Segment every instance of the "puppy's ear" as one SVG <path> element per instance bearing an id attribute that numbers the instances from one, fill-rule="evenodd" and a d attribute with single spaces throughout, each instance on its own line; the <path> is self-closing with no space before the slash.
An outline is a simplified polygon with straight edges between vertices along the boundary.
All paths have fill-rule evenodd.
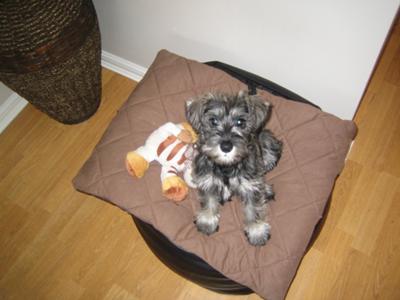
<path id="1" fill-rule="evenodd" d="M 216 99 L 216 95 L 212 93 L 208 93 L 203 95 L 196 98 L 189 99 L 186 103 L 186 108 L 185 112 L 187 121 L 188 121 L 197 133 L 200 133 L 201 129 L 201 119 L 203 115 L 207 109 L 207 106 L 209 102 Z"/>
<path id="2" fill-rule="evenodd" d="M 258 97 L 256 96 L 249 96 L 250 100 L 250 113 L 254 116 L 255 120 L 255 127 L 254 125 L 256 131 L 261 130 L 264 128 L 270 116 L 271 106 L 272 105 L 268 102 L 264 101 Z"/>
<path id="3" fill-rule="evenodd" d="M 201 122 L 201 118 L 202 114 L 203 114 L 201 101 L 196 99 L 190 99 L 186 101 L 185 112 L 186 118 L 193 128 L 197 133 L 200 131 Z"/>
<path id="4" fill-rule="evenodd" d="M 240 90 L 237 95 L 238 99 L 244 100 L 247 106 L 249 114 L 252 116 L 254 122 L 253 127 L 254 130 L 259 130 L 264 128 L 269 118 L 271 105 L 270 103 L 263 100 L 256 95 L 249 95 L 248 91 L 244 90 Z"/>

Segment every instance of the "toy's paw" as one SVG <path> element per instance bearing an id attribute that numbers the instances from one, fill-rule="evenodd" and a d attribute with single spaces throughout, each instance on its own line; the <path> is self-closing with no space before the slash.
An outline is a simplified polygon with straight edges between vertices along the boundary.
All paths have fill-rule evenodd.
<path id="1" fill-rule="evenodd" d="M 172 177 L 167 177 L 162 183 L 162 190 L 165 197 L 171 200 L 178 202 L 184 200 L 188 193 L 188 188 L 187 184 L 183 181 L 183 179 L 177 176 L 170 176 Z"/>
<path id="2" fill-rule="evenodd" d="M 132 176 L 140 178 L 143 177 L 143 176 L 145 172 L 148 168 L 149 167 L 149 163 L 140 155 L 135 152 L 129 152 L 126 157 L 126 166 L 127 170 Z"/>
<path id="3" fill-rule="evenodd" d="M 192 140 L 192 136 L 190 132 L 188 130 L 184 129 L 178 134 L 177 138 L 181 141 L 188 144 L 193 142 Z"/>

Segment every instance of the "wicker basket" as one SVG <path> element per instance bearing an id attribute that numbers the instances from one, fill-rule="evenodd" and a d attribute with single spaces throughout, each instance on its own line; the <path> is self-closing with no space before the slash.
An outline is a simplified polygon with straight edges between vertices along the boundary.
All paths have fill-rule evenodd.
<path id="1" fill-rule="evenodd" d="M 23 97 L 36 107 L 58 121 L 67 124 L 78 123 L 87 119 L 95 113 L 100 103 L 101 95 L 101 49 L 100 34 L 95 10 L 91 0 L 26 0 L 22 1 L 10 0 L 1 0 L 0 5 L 0 80 L 6 85 Z"/>

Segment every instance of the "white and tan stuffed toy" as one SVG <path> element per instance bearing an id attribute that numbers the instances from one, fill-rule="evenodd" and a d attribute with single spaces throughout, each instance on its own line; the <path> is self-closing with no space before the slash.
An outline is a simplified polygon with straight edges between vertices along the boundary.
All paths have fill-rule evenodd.
<path id="1" fill-rule="evenodd" d="M 176 124 L 168 122 L 151 133 L 144 145 L 133 151 L 128 153 L 126 157 L 126 166 L 129 173 L 134 177 L 141 178 L 149 167 L 149 163 L 155 160 L 159 162 L 161 166 L 161 173 L 162 191 L 164 196 L 169 199 L 177 202 L 184 200 L 188 193 L 188 186 L 195 188 L 191 178 L 191 163 L 190 159 L 193 152 L 193 144 L 197 141 L 197 136 L 189 123 Z M 183 171 L 185 181 L 177 175 Z"/>

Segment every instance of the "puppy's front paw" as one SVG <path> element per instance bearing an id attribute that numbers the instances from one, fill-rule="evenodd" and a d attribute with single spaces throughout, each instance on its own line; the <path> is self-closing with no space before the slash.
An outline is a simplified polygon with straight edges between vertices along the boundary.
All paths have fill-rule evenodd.
<path id="1" fill-rule="evenodd" d="M 210 235 L 215 232 L 218 231 L 219 227 L 219 216 L 218 214 L 214 214 L 208 211 L 203 211 L 199 212 L 196 218 L 195 222 L 194 222 L 199 232 L 201 232 L 207 235 Z"/>
<path id="2" fill-rule="evenodd" d="M 262 222 L 256 222 L 258 223 L 253 223 L 245 227 L 245 234 L 250 244 L 254 246 L 262 246 L 266 244 L 266 243 L 270 238 L 270 231 L 271 227 L 268 223 Z"/>

